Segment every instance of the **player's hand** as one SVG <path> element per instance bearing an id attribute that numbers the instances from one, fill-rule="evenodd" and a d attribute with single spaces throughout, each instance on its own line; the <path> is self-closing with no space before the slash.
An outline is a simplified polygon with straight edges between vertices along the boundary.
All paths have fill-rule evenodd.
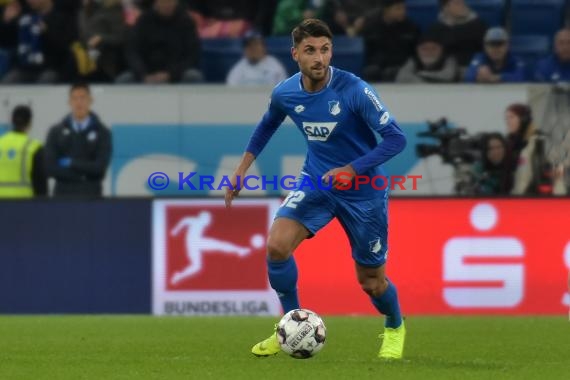
<path id="1" fill-rule="evenodd" d="M 321 179 L 324 184 L 328 185 L 332 179 L 332 186 L 335 188 L 340 188 L 347 187 L 347 182 L 351 182 L 356 174 L 356 173 L 350 164 L 342 167 L 332 169 L 323 175 Z"/>
<path id="2" fill-rule="evenodd" d="M 245 176 L 245 172 L 237 172 L 237 171 L 232 175 L 231 182 L 231 188 L 226 188 L 225 201 L 225 205 L 227 209 L 231 208 L 231 204 L 234 198 L 238 196 L 241 189 L 241 183 L 239 188 L 237 185 L 237 180 L 238 176 L 243 179 Z"/>

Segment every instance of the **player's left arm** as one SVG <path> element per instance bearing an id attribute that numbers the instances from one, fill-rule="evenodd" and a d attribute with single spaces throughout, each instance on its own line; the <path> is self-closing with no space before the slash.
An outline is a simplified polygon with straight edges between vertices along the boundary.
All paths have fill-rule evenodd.
<path id="1" fill-rule="evenodd" d="M 373 88 L 362 81 L 354 96 L 354 109 L 362 118 L 370 128 L 380 134 L 382 141 L 373 149 L 363 156 L 356 159 L 350 163 L 356 174 L 362 174 L 375 167 L 384 163 L 401 152 L 406 147 L 406 139 L 404 134 L 393 117 L 381 102 L 378 96 Z"/>

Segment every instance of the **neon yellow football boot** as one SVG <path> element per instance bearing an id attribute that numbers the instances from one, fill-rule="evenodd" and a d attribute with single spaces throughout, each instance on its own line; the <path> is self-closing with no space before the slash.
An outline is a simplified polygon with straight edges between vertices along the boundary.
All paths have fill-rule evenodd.
<path id="1" fill-rule="evenodd" d="M 378 337 L 383 338 L 382 345 L 379 352 L 378 357 L 382 359 L 401 359 L 403 355 L 404 346 L 406 331 L 403 319 L 402 324 L 397 328 L 390 328 L 386 327 L 384 333 Z"/>
<path id="2" fill-rule="evenodd" d="M 275 355 L 281 351 L 281 348 L 278 341 L 277 334 L 277 323 L 275 326 L 275 332 L 269 337 L 253 346 L 251 352 L 256 356 L 261 357 L 265 357 Z"/>

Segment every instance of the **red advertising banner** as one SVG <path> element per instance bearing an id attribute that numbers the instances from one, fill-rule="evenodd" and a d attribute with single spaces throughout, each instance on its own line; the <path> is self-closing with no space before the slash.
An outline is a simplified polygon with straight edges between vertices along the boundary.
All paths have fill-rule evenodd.
<path id="1" fill-rule="evenodd" d="M 567 312 L 570 298 L 567 293 L 570 264 L 570 201 L 552 199 L 458 200 L 448 199 L 391 199 L 389 210 L 389 244 L 387 274 L 397 285 L 404 314 L 562 314 Z M 322 314 L 377 314 L 357 283 L 347 237 L 338 222 L 334 221 L 312 238 L 303 243 L 295 254 L 300 273 L 299 288 L 302 306 L 315 310 Z"/>
<path id="2" fill-rule="evenodd" d="M 389 207 L 389 239 L 387 272 L 398 288 L 403 313 L 407 315 L 434 314 L 562 314 L 567 312 L 570 301 L 567 291 L 570 266 L 570 200 L 542 199 L 467 200 L 463 199 L 391 199 Z M 265 241 L 274 215 L 280 203 L 279 199 L 237 200 L 231 210 L 226 210 L 221 200 L 155 200 L 153 210 L 153 309 L 155 314 L 180 315 L 278 315 L 280 311 L 278 300 L 267 279 L 265 257 Z M 377 314 L 357 282 L 348 240 L 340 224 L 335 219 L 314 237 L 302 243 L 295 253 L 299 269 L 299 292 L 301 305 L 323 314 Z"/>

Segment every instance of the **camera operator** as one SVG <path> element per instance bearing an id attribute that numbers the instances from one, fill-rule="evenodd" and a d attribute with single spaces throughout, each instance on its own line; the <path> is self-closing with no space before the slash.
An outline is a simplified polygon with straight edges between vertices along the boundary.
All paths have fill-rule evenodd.
<path id="1" fill-rule="evenodd" d="M 509 153 L 512 158 L 511 166 L 514 171 L 514 182 L 511 194 L 516 195 L 548 195 L 552 194 L 561 195 L 565 194 L 566 190 L 563 184 L 563 179 L 560 174 L 556 174 L 552 164 L 547 161 L 545 155 L 545 147 L 546 143 L 544 135 L 534 126 L 531 108 L 525 104 L 516 103 L 510 105 L 505 112 L 505 120 L 507 128 L 507 134 Z"/>
<path id="2" fill-rule="evenodd" d="M 510 194 L 513 183 L 513 176 L 512 161 L 508 155 L 507 140 L 499 133 L 489 133 L 482 140 L 482 158 L 473 164 L 473 170 L 476 180 L 475 193 L 481 195 L 501 195 Z"/>
<path id="3" fill-rule="evenodd" d="M 417 133 L 418 137 L 426 137 L 437 140 L 437 144 L 425 144 L 421 143 L 416 145 L 416 153 L 419 158 L 425 158 L 432 155 L 437 155 L 441 157 L 443 163 L 453 166 L 454 193 L 458 195 L 472 195 L 476 194 L 477 179 L 473 170 L 473 165 L 476 161 L 481 160 L 482 150 L 481 139 L 482 141 L 482 135 L 469 135 L 465 129 L 452 127 L 444 117 L 436 122 L 428 122 L 428 131 Z"/>

